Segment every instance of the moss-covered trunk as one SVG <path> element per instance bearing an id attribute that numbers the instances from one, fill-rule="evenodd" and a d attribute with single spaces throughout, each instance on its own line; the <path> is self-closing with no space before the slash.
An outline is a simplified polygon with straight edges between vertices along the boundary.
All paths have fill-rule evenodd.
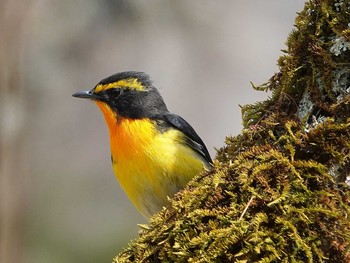
<path id="1" fill-rule="evenodd" d="M 219 150 L 213 169 L 196 177 L 186 188 L 175 196 L 170 207 L 155 215 L 148 226 L 143 226 L 139 237 L 115 258 L 114 262 L 335 262 L 350 262 L 350 229 L 349 186 L 345 183 L 350 180 L 350 0 L 310 0 L 296 19 L 296 28 L 288 37 L 286 54 L 279 59 L 280 72 L 276 74 L 265 84 L 255 88 L 259 90 L 272 90 L 272 96 L 269 100 L 243 107 L 244 129 L 240 136 L 227 138 L 225 146 Z"/>

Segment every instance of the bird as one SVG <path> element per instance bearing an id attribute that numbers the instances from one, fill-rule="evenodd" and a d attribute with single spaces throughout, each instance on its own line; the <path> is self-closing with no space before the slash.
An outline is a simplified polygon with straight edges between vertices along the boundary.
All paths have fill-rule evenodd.
<path id="1" fill-rule="evenodd" d="M 90 90 L 77 91 L 71 96 L 94 101 L 102 112 L 108 127 L 110 138 L 111 160 L 114 173 L 125 193 L 140 213 L 147 218 L 169 205 L 169 198 L 173 197 L 175 193 L 184 188 L 187 183 L 195 176 L 204 170 L 212 168 L 212 159 L 203 141 L 189 123 L 178 115 L 170 113 L 162 97 L 149 76 L 145 72 L 127 71 L 114 74 L 100 81 Z"/>

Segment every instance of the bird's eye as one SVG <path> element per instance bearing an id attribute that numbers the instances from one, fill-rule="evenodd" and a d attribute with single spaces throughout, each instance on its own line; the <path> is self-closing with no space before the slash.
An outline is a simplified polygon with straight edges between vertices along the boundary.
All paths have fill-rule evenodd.
<path id="1" fill-rule="evenodd" d="M 116 99 L 121 95 L 122 91 L 120 89 L 116 88 L 113 88 L 103 91 L 103 96 L 105 100 L 114 99 Z"/>
<path id="2" fill-rule="evenodd" d="M 110 94 L 109 95 L 110 97 L 115 99 L 116 98 L 120 96 L 122 92 L 122 90 L 118 88 L 114 88 L 109 90 L 108 90 Z"/>

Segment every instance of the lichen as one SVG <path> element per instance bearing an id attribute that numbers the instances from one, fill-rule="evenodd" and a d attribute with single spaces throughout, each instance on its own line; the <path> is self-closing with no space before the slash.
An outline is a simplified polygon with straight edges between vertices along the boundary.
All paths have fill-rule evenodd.
<path id="1" fill-rule="evenodd" d="M 226 138 L 225 145 L 218 151 L 213 169 L 197 176 L 171 200 L 171 205 L 152 217 L 149 224 L 141 227 L 140 236 L 115 258 L 114 262 L 335 262 L 350 262 L 350 192 L 347 183 L 350 179 L 350 96 L 349 92 L 350 50 L 342 48 L 339 53 L 332 53 L 330 48 L 334 43 L 334 39 L 342 37 L 349 41 L 350 2 L 343 0 L 310 0 L 296 18 L 296 28 L 288 37 L 286 54 L 277 61 L 280 69 L 267 83 L 253 87 L 258 90 L 269 90 L 273 93 L 269 100 L 242 107 L 244 129 L 240 135 Z"/>
<path id="2" fill-rule="evenodd" d="M 347 40 L 343 37 L 338 37 L 333 39 L 334 43 L 330 48 L 330 52 L 334 54 L 336 56 L 340 55 L 343 52 L 350 50 L 350 43 L 346 41 Z"/>
<path id="3" fill-rule="evenodd" d="M 297 110 L 297 114 L 298 118 L 302 121 L 306 119 L 304 118 L 308 118 L 313 111 L 314 105 L 310 98 L 310 94 L 306 93 L 304 93 L 301 100 L 300 101 Z"/>
<path id="4" fill-rule="evenodd" d="M 350 70 L 343 68 L 345 69 L 340 69 L 335 71 L 334 73 L 332 90 L 337 96 L 337 101 L 339 101 L 343 99 L 345 95 L 349 95 L 350 93 Z"/>

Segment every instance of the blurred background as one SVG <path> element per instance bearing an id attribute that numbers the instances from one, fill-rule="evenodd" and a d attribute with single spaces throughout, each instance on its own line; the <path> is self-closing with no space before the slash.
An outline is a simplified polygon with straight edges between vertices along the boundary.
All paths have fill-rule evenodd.
<path id="1" fill-rule="evenodd" d="M 93 103 L 72 98 L 71 94 L 82 89 L 90 89 L 101 79 L 117 72 L 128 70 L 144 71 L 151 75 L 171 111 L 183 116 L 195 128 L 207 145 L 214 158 L 215 152 L 214 147 L 220 148 L 224 143 L 225 136 L 238 134 L 242 128 L 239 104 L 243 105 L 267 98 L 268 94 L 254 91 L 249 82 L 260 84 L 268 80 L 277 70 L 276 61 L 285 47 L 284 42 L 292 29 L 296 12 L 302 10 L 304 1 L 270 0 L 260 1 L 246 0 L 224 1 L 196 0 L 189 1 L 153 0 L 146 1 L 98 0 L 55 1 L 51 0 L 0 0 L 0 206 L 0 263 L 108 262 L 132 239 L 137 237 L 138 223 L 146 223 L 127 199 L 113 175 L 110 160 L 108 131 L 101 113 Z"/>

